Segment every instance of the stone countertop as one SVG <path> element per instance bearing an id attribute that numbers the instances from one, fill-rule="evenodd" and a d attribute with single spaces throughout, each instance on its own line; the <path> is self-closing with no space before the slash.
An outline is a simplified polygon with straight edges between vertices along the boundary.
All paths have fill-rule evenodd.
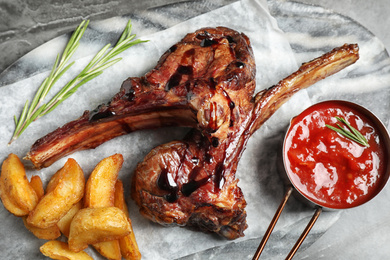
<path id="1" fill-rule="evenodd" d="M 43 0 L 0 0 L 0 72 L 31 50 L 56 37 L 70 31 L 76 27 L 82 19 L 88 18 L 94 21 L 147 9 L 154 8 L 183 1 L 175 0 L 128 1 L 120 0 L 100 0 L 74 1 L 68 4 L 62 4 L 59 0 L 43 4 Z M 299 0 L 298 2 L 309 4 L 319 5 L 351 18 L 365 27 L 376 35 L 384 44 L 386 48 L 390 50 L 390 34 L 386 28 L 390 21 L 387 14 L 390 13 L 390 6 L 387 0 L 375 1 L 375 4 L 362 0 L 346 0 L 342 1 L 328 0 Z M 296 255 L 298 259 L 336 259 L 340 252 L 347 252 L 347 256 L 359 256 L 350 251 L 356 249 L 350 245 L 354 243 L 356 237 L 363 235 L 354 230 L 362 221 L 356 211 L 346 211 L 341 219 L 331 228 L 330 232 L 325 233 L 317 243 L 307 249 L 305 253 Z M 365 233 L 362 240 L 368 248 L 377 248 L 379 245 L 373 245 L 378 238 L 372 236 L 388 237 L 390 227 L 388 224 L 376 230 L 373 234 Z M 211 4 L 211 0 L 201 0 L 204 13 L 215 8 L 215 2 L 224 5 L 236 0 L 217 0 Z M 332 244 L 333 235 L 344 229 L 350 230 L 349 236 L 337 245 Z M 379 223 L 374 220 L 370 222 L 371 214 L 363 220 L 375 228 Z M 361 249 L 368 252 L 360 252 L 361 256 L 353 259 L 363 259 L 374 250 Z M 388 254 L 389 250 L 384 248 L 379 255 Z M 253 245 L 248 244 L 251 249 L 259 243 L 255 240 Z M 375 208 L 376 204 L 369 205 L 368 209 Z M 333 247 L 330 253 L 327 248 Z"/>
<path id="2" fill-rule="evenodd" d="M 42 44 L 57 36 L 70 31 L 76 27 L 82 19 L 88 18 L 92 20 L 99 20 L 132 12 L 149 8 L 157 8 L 160 6 L 181 2 L 181 0 L 150 0 L 146 1 L 130 0 L 95 0 L 77 1 L 73 0 L 63 4 L 61 1 L 51 0 L 52 1 L 33 0 L 0 0 L 0 72 L 2 71 L 25 54 Z M 309 4 L 319 5 L 336 12 L 352 18 L 372 32 L 383 42 L 387 49 L 390 49 L 390 33 L 386 25 L 390 24 L 390 6 L 388 0 L 378 0 L 374 2 L 362 0 L 299 0 L 297 1 Z M 220 0 L 219 3 L 226 4 L 232 2 L 232 0 Z M 207 1 L 204 1 L 205 12 L 211 6 L 207 5 Z"/>
<path id="3" fill-rule="evenodd" d="M 373 2 L 372 1 L 356 0 L 298 0 L 295 2 L 300 2 L 308 4 L 318 5 L 328 9 L 332 10 L 337 13 L 347 16 L 351 18 L 365 27 L 379 38 L 384 44 L 386 49 L 389 50 L 390 48 L 390 32 L 387 28 L 390 23 L 390 4 L 389 0 L 381 0 Z"/>

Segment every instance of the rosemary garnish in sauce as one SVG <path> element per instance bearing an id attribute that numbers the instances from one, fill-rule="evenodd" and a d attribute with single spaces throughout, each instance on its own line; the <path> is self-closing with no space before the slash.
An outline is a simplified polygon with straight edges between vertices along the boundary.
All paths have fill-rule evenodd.
<path id="1" fill-rule="evenodd" d="M 326 124 L 326 128 L 327 127 L 348 138 L 364 146 L 368 147 L 369 145 L 367 140 L 358 130 L 353 127 L 343 118 L 339 117 L 335 117 L 336 119 L 344 124 L 349 128 L 347 129 L 337 124 L 338 128 L 330 125 Z"/>
<path id="2" fill-rule="evenodd" d="M 54 65 L 48 77 L 43 82 L 36 93 L 30 105 L 27 99 L 19 119 L 14 117 L 16 126 L 12 137 L 8 144 L 9 145 L 18 138 L 31 123 L 37 119 L 49 113 L 70 96 L 82 85 L 103 73 L 103 70 L 117 63 L 121 58 L 112 59 L 116 56 L 132 46 L 146 41 L 138 40 L 133 40 L 136 36 L 131 33 L 132 25 L 130 19 L 120 38 L 114 47 L 109 52 L 108 49 L 112 46 L 108 44 L 101 49 L 84 69 L 75 77 L 70 81 L 47 103 L 43 104 L 44 99 L 54 84 L 75 62 L 67 64 L 79 45 L 79 42 L 85 31 L 90 21 L 86 20 L 81 22 L 72 35 L 67 44 L 61 56 L 58 54 Z"/>

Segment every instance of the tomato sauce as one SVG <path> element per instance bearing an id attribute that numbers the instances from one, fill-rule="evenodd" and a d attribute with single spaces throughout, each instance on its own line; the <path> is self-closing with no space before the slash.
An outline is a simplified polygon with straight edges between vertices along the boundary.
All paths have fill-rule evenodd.
<path id="1" fill-rule="evenodd" d="M 339 209 L 355 207 L 369 200 L 377 194 L 387 180 L 386 176 L 387 166 L 387 149 L 383 143 L 383 138 L 374 123 L 365 115 L 341 102 L 335 101 L 327 101 L 312 106 L 293 119 L 285 140 L 283 150 L 285 167 L 290 180 L 301 194 L 317 204 L 329 208 Z M 337 127 L 336 123 L 343 126 L 335 117 L 343 117 L 348 123 L 359 131 L 367 139 L 369 146 L 365 147 L 328 128 L 326 124 Z"/>

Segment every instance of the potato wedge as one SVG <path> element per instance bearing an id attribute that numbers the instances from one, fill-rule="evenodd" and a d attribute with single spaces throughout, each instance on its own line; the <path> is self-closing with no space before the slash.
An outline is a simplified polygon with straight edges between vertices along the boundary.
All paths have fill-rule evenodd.
<path id="1" fill-rule="evenodd" d="M 38 238 L 40 239 L 51 240 L 55 239 L 61 236 L 61 233 L 59 228 L 55 225 L 52 226 L 47 228 L 38 228 L 27 223 L 27 217 L 25 216 L 23 217 L 22 217 L 25 227 L 31 232 Z"/>
<path id="2" fill-rule="evenodd" d="M 115 154 L 102 160 L 98 163 L 89 177 L 86 184 L 85 195 L 84 199 L 85 207 L 93 208 L 114 206 L 114 201 L 115 185 L 118 175 L 123 163 L 123 156 L 120 154 Z M 93 247 L 103 256 L 108 259 L 119 260 L 122 258 L 120 250 L 119 241 L 114 240 L 112 241 L 102 242 L 93 244 Z"/>
<path id="3" fill-rule="evenodd" d="M 73 205 L 71 209 L 67 212 L 65 216 L 64 216 L 58 221 L 56 225 L 57 225 L 61 232 L 63 234 L 67 237 L 69 237 L 70 225 L 73 218 L 76 214 L 83 206 L 83 202 L 82 200 L 77 203 Z"/>
<path id="4" fill-rule="evenodd" d="M 61 179 L 62 178 L 60 178 L 63 173 L 63 168 L 61 168 L 54 174 L 52 176 L 49 181 L 49 182 L 46 187 L 46 193 L 49 193 L 55 189 L 55 188 L 58 184 Z"/>
<path id="5" fill-rule="evenodd" d="M 20 160 L 16 155 L 11 153 L 6 160 L 2 164 L 0 180 L 1 183 L 0 188 L 0 196 L 3 203 L 6 208 L 13 214 L 17 216 L 22 216 L 27 215 L 30 211 L 34 209 L 38 202 L 38 197 L 34 190 L 31 186 L 27 178 L 24 166 Z"/>
<path id="6" fill-rule="evenodd" d="M 127 205 L 125 200 L 123 183 L 122 181 L 118 179 L 115 185 L 114 200 L 114 206 L 120 209 L 125 213 L 128 218 L 129 216 L 129 214 Z"/>
<path id="7" fill-rule="evenodd" d="M 128 218 L 131 230 L 131 233 L 119 239 L 119 243 L 122 257 L 128 260 L 137 260 L 141 259 L 141 254 L 138 247 L 134 233 L 132 228 L 131 221 L 129 218 L 129 214 L 127 205 L 125 201 L 123 184 L 121 180 L 118 180 L 115 186 L 114 206 L 120 209 L 125 213 Z"/>
<path id="8" fill-rule="evenodd" d="M 115 184 L 117 180 L 118 175 L 123 163 L 123 156 L 120 154 L 115 154 L 111 156 L 104 159 L 98 163 L 89 177 L 86 184 L 85 195 L 84 199 L 85 207 L 105 207 L 114 205 L 114 194 Z"/>
<path id="9" fill-rule="evenodd" d="M 37 175 L 35 175 L 31 177 L 30 182 L 31 187 L 33 188 L 37 195 L 39 201 L 44 195 L 44 191 L 43 184 L 41 178 Z"/>
<path id="10" fill-rule="evenodd" d="M 54 240 L 46 242 L 44 245 L 43 244 L 40 248 L 41 253 L 48 257 L 53 258 L 51 259 L 68 260 L 93 260 L 93 258 L 83 251 L 77 252 L 77 253 L 70 250 L 67 243 L 59 241 Z"/>
<path id="11" fill-rule="evenodd" d="M 142 256 L 139 250 L 134 233 L 132 227 L 131 220 L 129 219 L 128 218 L 131 229 L 131 233 L 119 239 L 119 243 L 121 252 L 123 258 L 130 260 L 141 259 Z"/>
<path id="12" fill-rule="evenodd" d="M 127 235 L 131 232 L 128 219 L 124 213 L 119 209 L 115 207 L 102 207 L 100 208 L 86 208 L 79 210 L 77 214 L 74 217 L 71 224 L 68 243 L 71 250 L 75 252 L 78 252 L 88 247 L 89 244 L 93 244 L 101 242 L 115 240 Z"/>
<path id="13" fill-rule="evenodd" d="M 58 181 L 55 187 L 50 192 L 43 196 L 35 208 L 29 214 L 26 221 L 31 225 L 41 228 L 47 228 L 56 224 L 72 207 L 75 204 L 81 200 L 84 194 L 85 180 L 83 172 L 77 162 L 73 159 L 68 159 L 64 166 L 61 169 L 58 174 Z"/>
<path id="14" fill-rule="evenodd" d="M 23 216 L 28 215 L 29 212 L 30 211 L 21 209 L 18 205 L 14 204 L 13 201 L 11 201 L 9 196 L 5 191 L 4 185 L 2 181 L 0 179 L 0 195 L 2 202 L 4 206 L 8 211 L 16 216 Z"/>
<path id="15" fill-rule="evenodd" d="M 28 223 L 27 222 L 27 217 L 23 215 L 22 219 L 25 226 L 28 230 L 34 234 L 37 238 L 41 239 L 50 240 L 58 238 L 61 234 L 60 229 L 55 225 L 52 226 L 47 228 L 40 228 L 33 226 Z M 39 201 L 44 195 L 44 193 L 43 184 L 40 177 L 36 175 L 31 177 L 30 184 L 36 193 L 38 197 Z"/>
<path id="16" fill-rule="evenodd" d="M 113 241 L 109 241 L 94 243 L 93 246 L 99 253 L 107 259 L 112 260 L 121 260 L 122 258 L 119 242 L 118 240 L 111 240 Z"/>

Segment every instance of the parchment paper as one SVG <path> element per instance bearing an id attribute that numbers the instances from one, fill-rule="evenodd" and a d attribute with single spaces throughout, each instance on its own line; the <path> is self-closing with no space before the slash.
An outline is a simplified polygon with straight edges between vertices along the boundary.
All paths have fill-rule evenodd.
<path id="1" fill-rule="evenodd" d="M 197 232 L 178 227 L 165 227 L 152 223 L 140 216 L 138 209 L 129 196 L 130 179 L 137 164 L 154 146 L 176 139 L 181 139 L 188 130 L 177 128 L 167 128 L 136 132 L 110 141 L 93 150 L 78 152 L 68 156 L 76 159 L 83 169 L 87 177 L 100 160 L 115 153 L 123 153 L 125 160 L 120 176 L 125 185 L 127 200 L 134 229 L 143 259 L 175 259 L 191 255 L 191 259 L 222 259 L 210 252 L 206 257 L 192 254 L 215 247 L 225 247 L 229 244 L 257 238 L 263 235 L 284 193 L 283 185 L 279 177 L 278 166 L 280 159 L 279 153 L 284 133 L 290 118 L 318 100 L 318 96 L 328 97 L 335 93 L 335 89 L 341 89 L 337 83 L 345 77 L 349 86 L 358 83 L 353 80 L 362 68 L 372 65 L 373 61 L 370 52 L 368 57 L 362 57 L 360 62 L 348 68 L 341 73 L 323 81 L 322 85 L 315 86 L 314 96 L 307 91 L 300 91 L 274 115 L 250 140 L 238 167 L 237 176 L 240 180 L 239 185 L 242 189 L 247 201 L 248 225 L 244 238 L 231 242 L 214 235 Z M 118 91 L 123 80 L 130 76 L 141 76 L 155 66 L 158 59 L 168 48 L 178 41 L 187 33 L 206 26 L 227 26 L 249 35 L 255 55 L 257 70 L 257 91 L 269 87 L 296 70 L 302 57 L 290 48 L 291 36 L 280 30 L 274 18 L 270 15 L 266 1 L 243 0 L 194 18 L 163 31 L 149 33 L 134 26 L 134 33 L 150 42 L 133 47 L 121 55 L 124 59 L 113 67 L 108 69 L 97 79 L 86 84 L 73 96 L 67 100 L 52 113 L 33 123 L 19 139 L 9 147 L 6 147 L 14 128 L 12 117 L 19 114 L 26 99 L 31 100 L 37 88 L 48 73 L 47 71 L 0 88 L 1 119 L 0 132 L 0 159 L 3 160 L 12 152 L 23 158 L 35 140 L 52 131 L 63 124 L 80 116 L 84 110 L 90 110 L 107 101 Z M 38 247 L 46 241 L 37 239 L 25 229 L 21 220 L 10 214 L 1 205 L 0 210 L 0 250 L 4 259 L 43 259 Z M 286 255 L 313 213 L 312 209 L 292 198 L 280 220 L 265 252 L 265 258 Z M 340 212 L 323 213 L 303 248 L 307 247 L 326 231 L 340 216 Z M 52 41 L 50 48 L 39 48 L 34 52 L 33 59 L 25 63 L 26 68 L 34 69 L 35 64 L 34 59 L 44 58 L 61 51 L 67 40 Z M 26 163 L 28 176 L 40 175 L 45 184 L 50 178 L 65 162 L 67 158 L 63 158 L 45 170 L 35 171 Z M 82 69 L 93 56 L 88 56 L 77 59 L 76 65 L 56 84 L 53 93 L 62 86 Z M 105 30 L 121 31 L 127 21 L 126 17 L 117 17 L 109 20 L 110 25 L 99 23 Z M 100 46 L 93 41 L 84 42 L 79 51 L 89 51 L 93 48 L 98 50 Z M 380 91 L 385 92 L 383 99 L 389 100 L 387 84 L 376 84 L 375 95 Z M 309 60 L 323 54 L 321 49 L 308 54 L 304 58 Z M 240 259 L 251 259 L 254 252 L 239 252 Z M 95 251 L 88 248 L 87 252 L 99 259 Z M 333 86 L 327 91 L 326 84 Z M 337 46 L 330 45 L 327 51 Z M 357 98 L 346 95 L 351 99 Z"/>

